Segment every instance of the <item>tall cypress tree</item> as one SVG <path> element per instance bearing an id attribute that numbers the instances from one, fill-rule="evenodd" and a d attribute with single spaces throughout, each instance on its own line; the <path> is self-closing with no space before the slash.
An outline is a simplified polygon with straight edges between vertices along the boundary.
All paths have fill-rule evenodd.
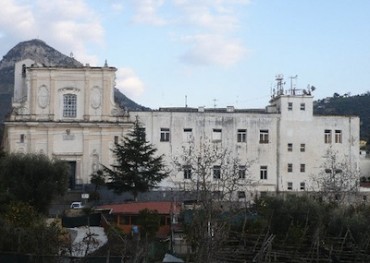
<path id="1" fill-rule="evenodd" d="M 134 124 L 133 130 L 119 142 L 115 143 L 115 147 L 112 151 L 116 159 L 116 163 L 110 166 L 113 168 L 104 167 L 104 170 L 108 176 L 109 180 L 108 179 L 107 187 L 116 193 L 131 192 L 136 200 L 138 193 L 143 192 L 147 192 L 151 189 L 156 187 L 164 178 L 169 175 L 163 162 L 163 156 L 156 156 L 157 149 L 145 139 L 145 130 L 141 127 L 137 118 Z"/>

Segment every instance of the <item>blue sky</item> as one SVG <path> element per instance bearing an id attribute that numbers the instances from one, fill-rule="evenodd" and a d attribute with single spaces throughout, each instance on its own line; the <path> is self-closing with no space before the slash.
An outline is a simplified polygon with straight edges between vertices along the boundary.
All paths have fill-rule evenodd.
<path id="1" fill-rule="evenodd" d="M 0 54 L 3 55 L 19 42 L 38 38 L 65 54 L 73 53 L 74 57 L 83 63 L 100 66 L 107 60 L 109 65 L 117 68 L 117 87 L 126 95 L 138 103 L 152 108 L 184 106 L 186 95 L 188 107 L 224 107 L 232 105 L 238 108 L 262 108 L 268 104 L 276 74 L 283 74 L 289 87 L 289 77 L 297 75 L 297 88 L 305 88 L 309 85 L 316 86 L 315 99 L 320 99 L 337 93 L 342 94 L 349 92 L 353 95 L 365 93 L 370 90 L 370 1 L 360 0 L 186 0 L 2 0 L 0 12 Z"/>

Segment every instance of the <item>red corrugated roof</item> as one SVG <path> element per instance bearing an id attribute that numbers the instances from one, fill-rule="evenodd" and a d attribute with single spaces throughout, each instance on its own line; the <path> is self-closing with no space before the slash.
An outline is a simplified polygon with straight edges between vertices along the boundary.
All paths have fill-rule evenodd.
<path id="1" fill-rule="evenodd" d="M 114 213 L 137 214 L 142 210 L 146 208 L 150 210 L 156 210 L 160 214 L 170 214 L 171 210 L 171 204 L 172 206 L 172 212 L 179 212 L 179 203 L 167 202 L 129 202 L 131 203 L 113 204 L 99 206 L 98 209 L 111 209 L 113 214 Z"/>

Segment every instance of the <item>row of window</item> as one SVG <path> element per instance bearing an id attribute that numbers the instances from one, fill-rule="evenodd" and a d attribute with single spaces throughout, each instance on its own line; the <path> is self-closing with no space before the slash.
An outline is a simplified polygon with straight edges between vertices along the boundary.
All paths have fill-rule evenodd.
<path id="1" fill-rule="evenodd" d="M 160 128 L 160 142 L 170 142 L 170 128 Z M 247 140 L 247 129 L 237 129 L 237 143 L 245 143 Z M 269 130 L 260 129 L 259 143 L 264 144 L 269 143 Z M 222 129 L 213 129 L 212 137 L 212 141 L 216 142 L 221 141 L 222 137 Z M 193 137 L 191 128 L 184 128 L 184 138 L 183 136 L 184 141 L 191 141 Z M 332 130 L 325 130 L 324 135 L 324 142 L 327 144 L 332 142 Z M 342 143 L 342 130 L 335 130 L 334 135 L 334 143 Z M 293 152 L 293 143 L 288 143 L 287 148 L 288 152 Z M 305 152 L 306 144 L 300 144 L 300 152 Z M 143 133 L 145 132 L 145 128 L 143 128 Z"/>
<path id="2" fill-rule="evenodd" d="M 260 166 L 260 179 L 263 180 L 267 180 L 268 176 L 268 167 L 266 166 Z M 220 179 L 221 177 L 221 167 L 219 166 L 214 166 L 213 169 L 213 178 L 216 179 Z M 191 179 L 192 177 L 192 171 L 190 167 L 189 166 L 185 166 L 183 172 L 184 170 L 184 179 Z M 239 175 L 239 179 L 245 179 L 245 177 L 246 171 L 245 166 L 239 166 L 238 175 Z M 287 189 L 289 190 L 293 190 L 293 182 L 288 182 L 287 185 Z M 238 192 L 238 197 L 240 198 L 244 198 L 245 196 L 245 192 Z M 305 182 L 301 182 L 300 185 L 300 190 L 305 190 Z M 292 164 L 288 164 L 288 172 L 292 172 L 293 170 L 293 166 Z M 301 172 L 305 172 L 305 164 L 301 164 L 300 166 L 300 170 Z"/>
<path id="3" fill-rule="evenodd" d="M 183 175 L 184 179 L 188 179 L 188 180 L 192 179 L 192 170 L 191 166 L 187 165 L 183 167 Z M 212 170 L 213 179 L 218 180 L 216 179 L 221 179 L 221 166 L 215 165 Z M 242 165 L 238 167 L 238 179 L 245 179 L 246 175 L 246 166 Z"/>
<path id="4" fill-rule="evenodd" d="M 263 180 L 267 180 L 268 178 L 268 167 L 264 165 L 260 167 L 260 179 Z M 184 165 L 183 170 L 184 179 L 192 179 L 192 170 L 190 166 L 185 166 Z M 213 171 L 212 169 L 213 175 L 213 179 L 220 179 L 221 177 L 221 166 L 213 166 Z M 241 179 L 245 179 L 246 175 L 246 167 L 244 166 L 239 166 L 238 173 L 238 178 Z M 305 174 L 306 170 L 306 164 L 300 164 L 300 172 Z M 287 172 L 290 172 L 289 173 L 293 172 L 293 164 L 289 163 L 287 167 Z"/>
<path id="5" fill-rule="evenodd" d="M 215 165 L 212 170 L 213 179 L 217 179 L 216 180 L 221 178 L 221 166 Z M 192 171 L 191 166 L 184 166 L 183 169 L 183 173 L 184 179 L 192 179 Z M 260 179 L 263 180 L 267 180 L 268 176 L 268 170 L 267 166 L 260 166 Z M 243 165 L 238 167 L 238 178 L 241 179 L 245 179 L 246 177 L 246 166 Z M 305 170 L 305 166 L 303 166 L 304 172 Z"/>
<path id="6" fill-rule="evenodd" d="M 169 142 L 170 140 L 170 129 L 168 128 L 161 128 L 160 131 L 160 141 L 163 142 Z M 238 129 L 237 132 L 237 142 L 243 143 L 247 142 L 247 129 Z M 222 140 L 222 129 L 213 129 L 212 134 L 212 141 L 217 142 Z M 259 142 L 262 143 L 268 143 L 269 141 L 269 130 L 260 130 L 260 138 Z M 184 128 L 183 131 L 184 131 L 184 135 L 183 137 L 184 141 L 189 141 L 193 138 L 192 133 L 192 128 Z"/>
<path id="7" fill-rule="evenodd" d="M 287 170 L 287 172 L 292 173 L 293 171 L 293 165 L 292 163 L 288 163 Z M 304 164 L 300 164 L 300 172 L 303 173 L 306 171 L 306 165 Z"/>
<path id="8" fill-rule="evenodd" d="M 269 142 L 269 130 L 261 129 L 259 137 L 259 143 L 264 144 Z M 237 129 L 237 142 L 247 142 L 247 129 Z M 160 141 L 165 142 L 170 141 L 170 128 L 161 128 L 161 134 Z M 221 141 L 222 137 L 222 129 L 213 129 L 212 138 L 213 141 Z M 334 130 L 334 139 L 335 143 L 342 143 L 342 130 Z M 332 130 L 325 130 L 324 135 L 324 139 L 325 143 L 332 143 Z M 189 141 L 192 137 L 192 128 L 184 128 L 184 140 Z M 293 144 L 288 142 L 288 151 L 293 151 Z M 305 153 L 305 144 L 300 144 L 300 151 Z"/>
<path id="9" fill-rule="evenodd" d="M 287 182 L 287 190 L 293 190 L 293 182 Z M 304 191 L 306 188 L 305 182 L 300 182 L 300 187 L 299 189 Z"/>
<path id="10" fill-rule="evenodd" d="M 216 180 L 221 178 L 221 166 L 215 165 L 212 170 L 213 178 L 213 179 L 217 179 Z M 184 179 L 192 179 L 192 171 L 191 166 L 184 166 L 183 169 L 183 173 Z M 268 167 L 263 165 L 264 166 L 260 166 L 260 179 L 263 180 L 267 180 L 268 178 Z M 245 179 L 246 175 L 246 167 L 244 166 L 239 166 L 238 169 L 238 178 L 241 179 Z M 306 164 L 300 164 L 300 169 L 298 170 L 302 173 L 306 173 Z M 287 170 L 288 174 L 293 172 L 293 165 L 292 163 L 288 163 Z"/>
<path id="11" fill-rule="evenodd" d="M 293 102 L 288 102 L 288 111 L 292 111 L 293 109 Z M 305 103 L 300 103 L 300 109 L 301 111 L 305 111 L 306 107 L 305 108 Z"/>
<path id="12" fill-rule="evenodd" d="M 288 143 L 287 146 L 287 151 L 289 152 L 293 152 L 293 143 Z M 300 144 L 300 152 L 305 152 L 306 148 L 306 145 L 304 144 Z"/>
<path id="13" fill-rule="evenodd" d="M 332 143 L 332 130 L 326 129 L 324 132 L 324 141 L 327 145 L 328 144 Z M 342 143 L 342 131 L 340 130 L 335 130 L 334 133 L 334 142 L 337 143 Z"/>

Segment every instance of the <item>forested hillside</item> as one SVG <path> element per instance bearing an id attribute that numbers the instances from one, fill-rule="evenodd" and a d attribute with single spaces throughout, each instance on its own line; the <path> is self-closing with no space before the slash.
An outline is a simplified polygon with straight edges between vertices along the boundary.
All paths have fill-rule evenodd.
<path id="1" fill-rule="evenodd" d="M 319 100 L 314 103 L 314 113 L 317 115 L 354 115 L 360 117 L 360 138 L 366 140 L 370 139 L 370 92 L 368 92 L 360 95 L 350 96 L 347 94 L 341 95 L 334 93 L 333 97 L 323 99 Z"/>

